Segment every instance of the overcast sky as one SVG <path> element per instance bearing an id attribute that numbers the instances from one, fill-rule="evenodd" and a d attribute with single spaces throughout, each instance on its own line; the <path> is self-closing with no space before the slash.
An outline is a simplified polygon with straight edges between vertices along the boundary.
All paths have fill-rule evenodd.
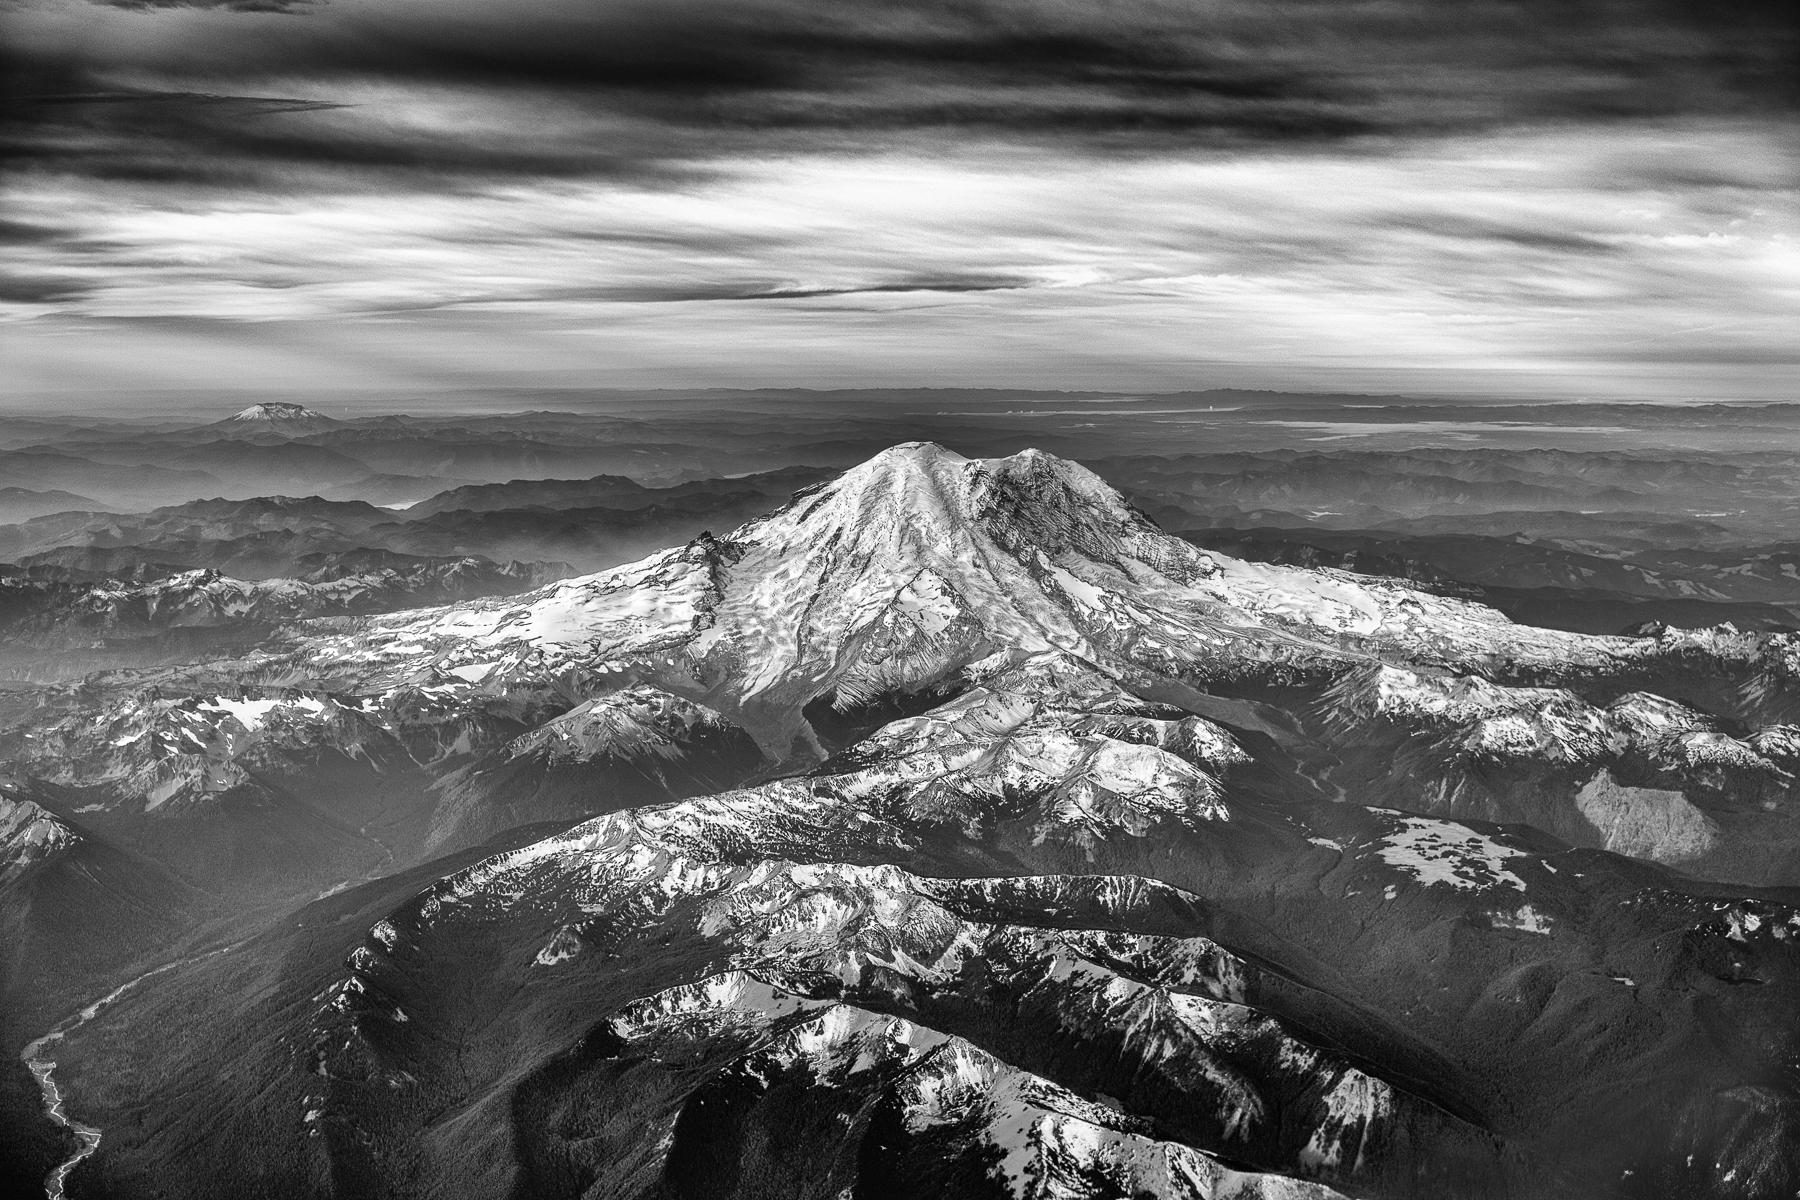
<path id="1" fill-rule="evenodd" d="M 266 0 L 185 1 L 0 0 L 6 167 L 0 289 L 11 390 L 438 388 L 484 383 L 586 382 L 597 386 L 988 385 L 1147 389 L 1234 385 L 1616 398 L 1793 398 L 1800 345 L 1800 228 L 1796 10 L 1791 0 Z"/>

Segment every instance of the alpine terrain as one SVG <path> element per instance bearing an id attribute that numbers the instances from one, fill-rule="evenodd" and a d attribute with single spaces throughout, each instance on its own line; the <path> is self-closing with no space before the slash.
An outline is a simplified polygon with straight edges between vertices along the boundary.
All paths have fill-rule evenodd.
<path id="1" fill-rule="evenodd" d="M 732 1197 L 1329 1200 L 1796 1197 L 1800 1178 L 1800 634 L 1660 626 L 1617 637 L 1535 628 L 1441 588 L 1327 568 L 1242 560 L 1165 532 L 1088 468 L 1037 450 L 982 460 L 917 441 L 892 447 L 739 528 L 528 592 L 412 609 L 333 598 L 353 575 L 297 589 L 186 575 L 146 587 L 211 629 L 231 618 L 257 635 L 195 665 L 148 659 L 0 708 L 0 1029 L 21 1056 L 0 1090 L 15 1172 L 67 1197 L 664 1199 Z M 136 634 L 150 600 L 82 596 L 88 623 Z M 232 419 L 285 434 L 327 429 L 330 419 L 266 404 Z M 47 647 L 70 621 L 17 617 Z"/>

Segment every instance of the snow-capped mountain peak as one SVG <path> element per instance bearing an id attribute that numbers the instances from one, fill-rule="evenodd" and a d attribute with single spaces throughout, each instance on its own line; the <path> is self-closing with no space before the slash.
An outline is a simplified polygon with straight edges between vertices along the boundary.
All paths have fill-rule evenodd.
<path id="1" fill-rule="evenodd" d="M 1202 670 L 1224 650 L 1260 662 L 1335 660 L 1368 644 L 1434 642 L 1469 658 L 1505 640 L 1515 655 L 1560 661 L 1603 653 L 1584 639 L 1516 628 L 1494 611 L 1398 585 L 1339 573 L 1249 564 L 1211 554 L 1162 532 L 1101 479 L 1080 465 L 1035 450 L 989 460 L 969 459 L 929 442 L 898 445 L 723 537 L 703 536 L 684 547 L 522 596 L 394 615 L 307 648 L 308 667 L 347 672 L 358 687 L 457 679 L 489 688 L 522 678 L 572 672 L 596 691 L 643 681 L 715 708 L 754 732 L 779 756 L 797 733 L 793 714 L 818 696 L 848 707 L 880 694 L 936 685 L 971 663 L 1000 651 L 1061 652 L 1126 668 Z"/>
<path id="2" fill-rule="evenodd" d="M 257 403 L 236 413 L 229 419 L 236 421 L 282 421 L 300 419 L 325 419 L 319 414 L 298 404 L 276 402 Z"/>
<path id="3" fill-rule="evenodd" d="M 1110 485 L 1082 465 L 1033 449 L 998 459 L 970 459 L 932 442 L 910 442 L 891 447 L 829 482 L 799 494 L 792 505 L 739 530 L 733 539 L 772 547 L 801 537 L 803 552 L 821 531 L 875 550 L 891 539 L 923 552 L 943 551 L 942 537 L 964 540 L 968 531 L 978 528 L 989 537 L 1006 542 L 1026 541 L 1053 553 L 1065 541 L 1092 546 L 1095 535 L 1131 526 L 1150 527 Z"/>
<path id="4" fill-rule="evenodd" d="M 722 538 L 705 535 L 686 546 L 511 600 L 395 615 L 314 652 L 314 662 L 343 663 L 398 679 L 419 679 L 421 670 L 489 685 L 547 670 L 573 670 L 599 686 L 646 682 L 714 707 L 760 735 L 773 754 L 785 755 L 798 709 L 822 695 L 848 706 L 885 692 L 926 687 L 999 650 L 1062 651 L 1089 659 L 1128 629 L 1158 622 L 1132 595 L 1201 602 L 1191 587 L 1219 571 L 1213 557 L 1161 532 L 1084 467 L 1034 451 L 994 460 L 970 460 L 934 444 L 910 443 L 893 448 Z"/>
<path id="5" fill-rule="evenodd" d="M 251 405 L 217 423 L 218 427 L 241 432 L 270 432 L 298 435 L 320 432 L 339 427 L 341 422 L 296 403 L 282 402 L 264 402 Z"/>

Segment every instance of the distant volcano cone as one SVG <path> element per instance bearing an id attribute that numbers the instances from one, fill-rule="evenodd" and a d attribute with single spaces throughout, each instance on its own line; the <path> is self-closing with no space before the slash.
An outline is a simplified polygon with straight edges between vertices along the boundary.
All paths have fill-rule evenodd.
<path id="1" fill-rule="evenodd" d="M 493 667 L 490 681 L 566 670 L 598 687 L 647 682 L 717 709 L 756 733 L 773 753 L 804 731 L 794 714 L 817 698 L 846 709 L 883 694 L 925 690 L 993 652 L 1057 652 L 1092 661 L 1195 678 L 1261 661 L 1312 670 L 1347 665 L 1362 644 L 1411 645 L 1426 622 L 1431 636 L 1482 654 L 1504 641 L 1513 652 L 1557 660 L 1572 652 L 1560 635 L 1522 632 L 1491 610 L 1410 590 L 1368 586 L 1347 575 L 1253 565 L 1206 552 L 1163 532 L 1088 468 L 1033 449 L 997 459 L 969 459 L 929 442 L 891 448 L 722 538 L 706 537 L 640 561 L 508 600 L 390 617 L 323 651 L 318 661 L 340 663 L 368 681 L 398 676 L 422 683 L 438 671 Z"/>
<path id="2" fill-rule="evenodd" d="M 341 427 L 341 422 L 295 403 L 269 402 L 251 405 L 214 425 L 232 432 L 269 432 L 292 436 L 322 432 Z"/>

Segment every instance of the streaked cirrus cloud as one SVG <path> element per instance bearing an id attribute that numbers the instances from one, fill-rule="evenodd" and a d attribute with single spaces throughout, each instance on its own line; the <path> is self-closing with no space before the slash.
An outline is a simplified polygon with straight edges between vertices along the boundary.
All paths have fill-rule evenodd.
<path id="1" fill-rule="evenodd" d="M 6 13 L 7 268 L 0 290 L 25 388 L 222 385 L 307 372 L 323 386 L 454 381 L 540 372 L 604 383 L 1018 384 L 1145 387 L 1240 383 L 1664 395 L 1774 395 L 1792 368 L 1800 294 L 1791 8 L 1773 3 L 1331 0 L 885 2 L 332 0 L 95 4 L 82 0 L 18 0 Z"/>

